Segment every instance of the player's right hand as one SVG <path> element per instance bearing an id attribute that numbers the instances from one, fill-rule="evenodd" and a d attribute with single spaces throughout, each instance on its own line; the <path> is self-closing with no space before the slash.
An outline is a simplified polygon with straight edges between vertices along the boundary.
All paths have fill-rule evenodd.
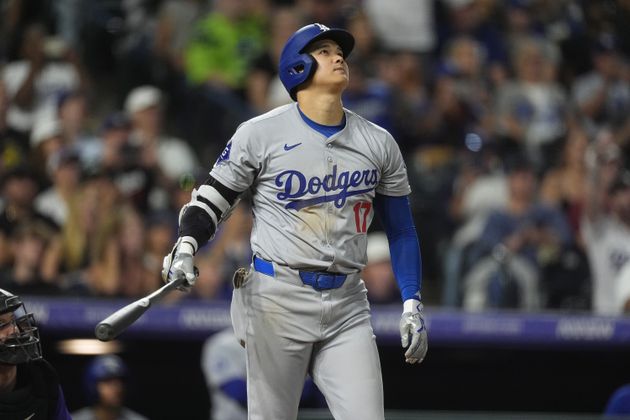
<path id="1" fill-rule="evenodd" d="M 423 306 L 421 302 L 414 299 L 409 299 L 405 304 L 405 310 L 401 316 L 400 325 L 401 344 L 403 348 L 407 348 L 405 355 L 405 362 L 413 364 L 422 362 L 426 355 L 428 348 L 428 338 L 424 320 L 422 313 Z M 411 337 L 411 343 L 409 342 Z"/>
<path id="2" fill-rule="evenodd" d="M 171 252 L 163 258 L 162 278 L 166 282 L 170 282 L 178 278 L 184 277 L 186 279 L 186 283 L 177 289 L 183 291 L 189 291 L 194 284 L 198 275 L 198 271 L 193 262 L 193 256 L 194 248 L 186 242 L 182 242 L 181 237 L 174 246 Z"/>

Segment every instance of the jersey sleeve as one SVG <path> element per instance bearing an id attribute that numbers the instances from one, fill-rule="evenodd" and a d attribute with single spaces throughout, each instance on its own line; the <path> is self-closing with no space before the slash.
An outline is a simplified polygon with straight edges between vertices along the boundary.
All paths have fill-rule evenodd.
<path id="1" fill-rule="evenodd" d="M 408 179 L 406 166 L 398 145 L 391 134 L 387 133 L 385 140 L 384 154 L 383 158 L 381 178 L 379 184 L 376 189 L 376 193 L 391 196 L 401 196 L 410 194 L 411 190 Z"/>
<path id="2" fill-rule="evenodd" d="M 221 183 L 232 190 L 242 192 L 249 188 L 253 183 L 262 166 L 264 153 L 260 143 L 256 141 L 253 127 L 249 124 L 243 124 L 236 131 L 234 135 L 218 158 L 209 174 Z"/>

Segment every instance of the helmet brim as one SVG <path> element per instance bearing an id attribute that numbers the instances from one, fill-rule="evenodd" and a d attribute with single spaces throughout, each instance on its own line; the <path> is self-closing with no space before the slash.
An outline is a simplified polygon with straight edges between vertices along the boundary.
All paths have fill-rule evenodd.
<path id="1" fill-rule="evenodd" d="M 339 45 L 342 50 L 345 59 L 347 59 L 354 47 L 355 41 L 353 36 L 348 32 L 342 29 L 330 29 L 321 33 L 310 40 L 299 52 L 303 53 L 314 43 L 320 40 L 325 39 L 329 39 L 335 41 Z"/>

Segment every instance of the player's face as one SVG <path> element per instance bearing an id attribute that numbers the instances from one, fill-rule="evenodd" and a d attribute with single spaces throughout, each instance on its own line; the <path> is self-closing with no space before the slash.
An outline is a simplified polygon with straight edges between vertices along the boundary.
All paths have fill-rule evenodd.
<path id="1" fill-rule="evenodd" d="M 312 80 L 312 84 L 319 86 L 335 88 L 341 91 L 348 85 L 349 77 L 349 73 L 348 66 L 344 58 L 342 49 L 335 41 L 324 39 L 314 43 L 309 50 L 309 54 L 317 61 L 317 69 Z"/>
<path id="2" fill-rule="evenodd" d="M 7 313 L 0 315 L 0 342 L 2 342 L 8 337 L 13 334 L 17 332 L 17 328 L 14 322 L 13 323 L 14 317 L 14 313 Z"/>

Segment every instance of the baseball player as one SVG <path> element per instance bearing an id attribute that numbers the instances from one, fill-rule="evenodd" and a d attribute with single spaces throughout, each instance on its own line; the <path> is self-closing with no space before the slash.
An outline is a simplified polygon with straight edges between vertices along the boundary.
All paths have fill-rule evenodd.
<path id="1" fill-rule="evenodd" d="M 38 328 L 35 323 L 33 314 L 27 311 L 21 299 L 17 296 L 0 288 L 0 419 L 33 419 L 72 420 L 66 404 L 64 394 L 56 370 L 42 356 L 42 351 Z"/>
<path id="2" fill-rule="evenodd" d="M 400 325 L 401 339 L 407 363 L 422 362 L 428 349 L 420 293 L 421 267 L 420 250 L 408 200 L 410 189 L 403 159 L 395 141 L 388 132 L 342 107 L 341 96 L 349 81 L 347 58 L 355 43 L 351 33 L 314 23 L 298 30 L 288 40 L 282 52 L 279 65 L 280 79 L 295 103 L 284 105 L 240 125 L 213 167 L 208 180 L 192 192 L 191 200 L 180 212 L 179 237 L 171 253 L 164 258 L 163 276 L 168 280 L 185 277 L 190 287 L 195 283 L 194 253 L 214 235 L 217 226 L 229 213 L 241 192 L 250 191 L 254 221 L 251 236 L 253 259 L 249 272 L 237 272 L 231 307 L 232 322 L 236 336 L 245 346 L 247 357 L 248 419 L 296 419 L 303 379 L 309 372 L 336 419 L 384 419 L 383 390 L 379 358 L 364 284 L 359 275 L 366 262 L 367 230 L 377 212 L 387 231 L 393 267 L 404 303 Z"/>

